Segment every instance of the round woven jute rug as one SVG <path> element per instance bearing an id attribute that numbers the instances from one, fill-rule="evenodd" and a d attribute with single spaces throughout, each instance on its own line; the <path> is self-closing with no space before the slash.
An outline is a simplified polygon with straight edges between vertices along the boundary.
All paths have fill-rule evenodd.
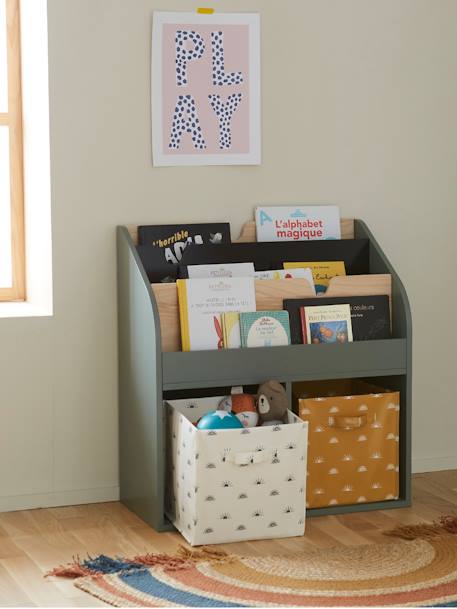
<path id="1" fill-rule="evenodd" d="M 99 571 L 76 579 L 75 585 L 102 600 L 115 606 L 184 606 L 188 607 L 293 606 L 457 606 L 457 537 L 444 534 L 435 538 L 319 550 L 284 556 L 237 556 L 203 550 L 181 558 L 150 555 L 125 562 L 115 572 L 115 562 L 99 562 Z M 90 564 L 79 574 L 91 573 Z"/>

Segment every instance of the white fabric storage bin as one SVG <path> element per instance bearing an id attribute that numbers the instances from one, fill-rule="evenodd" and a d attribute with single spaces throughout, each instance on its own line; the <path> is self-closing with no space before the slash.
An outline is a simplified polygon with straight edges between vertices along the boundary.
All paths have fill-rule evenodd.
<path id="1" fill-rule="evenodd" d="M 247 540 L 286 537 L 303 535 L 305 525 L 306 465 L 308 424 L 288 411 L 289 423 L 275 426 L 219 430 L 198 430 L 194 424 L 204 413 L 216 409 L 221 397 L 166 401 L 168 444 L 166 514 L 191 545 L 233 542 Z"/>

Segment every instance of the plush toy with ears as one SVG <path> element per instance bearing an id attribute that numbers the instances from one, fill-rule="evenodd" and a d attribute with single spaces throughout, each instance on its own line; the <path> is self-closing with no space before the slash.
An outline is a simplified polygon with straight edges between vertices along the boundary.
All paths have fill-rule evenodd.
<path id="1" fill-rule="evenodd" d="M 220 402 L 218 408 L 232 413 L 240 420 L 244 427 L 255 427 L 258 422 L 258 415 L 255 404 L 255 400 L 253 396 L 248 394 L 233 394 L 224 398 Z"/>
<path id="2" fill-rule="evenodd" d="M 268 425 L 277 425 L 287 423 L 288 419 L 287 413 L 288 409 L 288 398 L 284 387 L 277 381 L 271 380 L 264 383 L 259 386 L 256 398 L 257 409 L 259 414 L 259 424 L 263 426 Z"/>

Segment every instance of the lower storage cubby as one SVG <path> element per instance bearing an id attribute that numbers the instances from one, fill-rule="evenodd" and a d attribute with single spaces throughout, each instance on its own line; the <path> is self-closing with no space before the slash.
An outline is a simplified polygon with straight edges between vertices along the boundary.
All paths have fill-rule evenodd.
<path id="1" fill-rule="evenodd" d="M 397 500 L 399 496 L 399 445 L 400 393 L 357 380 L 340 380 L 334 381 L 297 383 L 293 385 L 294 408 L 302 420 L 307 421 L 309 425 L 306 507 L 311 509 L 343 505 L 362 504 Z"/>
<path id="2" fill-rule="evenodd" d="M 306 454 L 308 424 L 289 411 L 288 422 L 280 425 L 234 429 L 198 429 L 195 424 L 201 416 L 216 409 L 222 397 L 220 396 L 165 401 L 167 428 L 167 464 L 165 498 L 165 510 L 169 519 L 191 545 L 222 543 L 303 535 L 305 526 Z"/>

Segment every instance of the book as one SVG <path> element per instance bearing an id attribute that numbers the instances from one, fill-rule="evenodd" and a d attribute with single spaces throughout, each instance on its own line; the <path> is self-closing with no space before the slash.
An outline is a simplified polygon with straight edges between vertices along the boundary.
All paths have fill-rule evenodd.
<path id="1" fill-rule="evenodd" d="M 301 241 L 335 239 L 341 239 L 340 216 L 338 205 L 324 205 L 300 206 L 262 206 L 256 207 L 255 214 L 257 241 Z"/>
<path id="2" fill-rule="evenodd" d="M 205 278 L 228 277 L 253 277 L 255 274 L 254 264 L 252 263 L 213 264 L 191 265 L 187 265 L 187 270 L 188 278 Z"/>
<path id="3" fill-rule="evenodd" d="M 313 261 L 309 262 L 283 262 L 284 269 L 290 269 L 303 267 L 311 269 L 314 281 L 315 290 L 317 294 L 325 293 L 329 284 L 331 278 L 337 276 L 345 276 L 346 273 L 344 261 Z"/>
<path id="4" fill-rule="evenodd" d="M 391 337 L 390 324 L 390 314 L 389 297 L 385 294 L 375 296 L 352 296 L 308 298 L 292 299 L 285 299 L 282 304 L 289 314 L 291 339 L 292 344 L 300 344 L 304 343 L 300 313 L 300 308 L 318 305 L 349 304 L 351 315 L 353 341 L 381 339 L 387 339 Z"/>
<path id="5" fill-rule="evenodd" d="M 353 341 L 351 317 L 349 304 L 342 304 L 340 305 L 328 305 L 301 307 L 300 311 L 304 341 L 307 344 L 332 343 L 345 343 Z"/>
<path id="6" fill-rule="evenodd" d="M 289 316 L 287 311 L 255 311 L 257 312 L 240 313 L 241 343 L 242 347 L 260 347 L 286 345 L 290 344 Z"/>
<path id="7" fill-rule="evenodd" d="M 182 253 L 189 243 L 194 245 L 231 243 L 230 230 L 230 223 L 202 223 L 200 224 L 151 225 L 146 225 L 138 226 L 138 245 L 143 246 L 147 245 L 152 246 L 161 250 L 163 254 L 163 261 L 174 264 L 179 264 L 182 258 Z"/>
<path id="8" fill-rule="evenodd" d="M 223 335 L 224 349 L 241 348 L 240 323 L 240 312 L 227 312 L 221 314 L 221 320 Z"/>
<path id="9" fill-rule="evenodd" d="M 260 271 L 255 271 L 254 276 L 255 279 L 265 280 L 278 279 L 295 278 L 306 279 L 313 290 L 314 290 L 314 281 L 311 269 L 299 267 L 300 268 L 286 269 L 280 269 Z"/>
<path id="10" fill-rule="evenodd" d="M 182 350 L 187 351 L 223 348 L 223 335 L 220 316 L 224 312 L 256 311 L 256 303 L 254 283 L 253 278 L 248 277 L 224 278 L 177 279 L 177 285 L 181 330 Z"/>

